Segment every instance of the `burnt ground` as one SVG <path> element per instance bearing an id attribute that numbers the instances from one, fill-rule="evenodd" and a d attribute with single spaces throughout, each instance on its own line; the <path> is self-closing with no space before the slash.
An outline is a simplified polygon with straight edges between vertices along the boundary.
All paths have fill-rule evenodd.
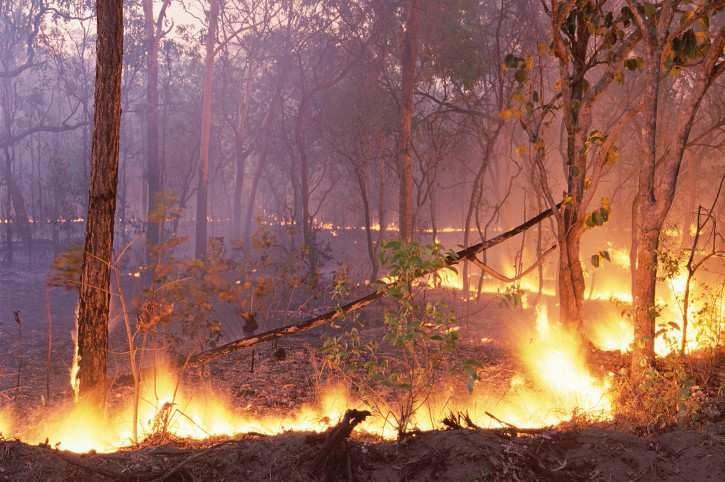
<path id="1" fill-rule="evenodd" d="M 725 473 L 725 424 L 719 423 L 698 431 L 675 431 L 646 437 L 600 428 L 543 433 L 535 436 L 520 436 L 469 429 L 460 429 L 414 434 L 402 442 L 377 442 L 354 439 L 348 443 L 347 452 L 321 472 L 313 472 L 311 460 L 321 451 L 324 435 L 292 433 L 271 437 L 248 435 L 233 440 L 200 442 L 174 441 L 106 455 L 78 455 L 62 452 L 46 447 L 31 446 L 15 441 L 0 442 L 0 479 L 31 481 L 135 480 L 294 481 L 321 480 L 400 481 L 550 480 L 555 481 L 591 480 L 606 481 L 720 481 Z"/>
<path id="2" fill-rule="evenodd" d="M 323 478 L 385 481 L 420 480 L 688 480 L 692 481 L 725 479 L 725 421 L 718 415 L 692 429 L 671 429 L 643 436 L 612 426 L 574 425 L 530 435 L 461 427 L 449 430 L 414 434 L 401 442 L 389 442 L 353 435 L 345 455 L 339 454 L 324 472 L 312 472 L 311 461 L 321 450 L 325 434 L 288 433 L 276 436 L 249 434 L 226 440 L 197 441 L 161 439 L 147 440 L 142 446 L 105 455 L 77 455 L 46 446 L 31 446 L 15 440 L 0 440 L 0 480 L 318 480 Z M 46 267 L 39 265 L 0 271 L 0 411 L 10 412 L 30 425 L 37 422 L 34 414 L 69 400 L 68 369 L 72 351 L 70 338 L 75 294 L 56 289 L 46 298 L 44 283 Z M 250 349 L 216 361 L 206 367 L 187 370 L 184 383 L 207 383 L 251 413 L 287 413 L 304 403 L 314 401 L 325 376 L 316 354 L 322 336 L 319 330 L 254 347 L 254 371 Z M 461 356 L 474 357 L 482 363 L 481 380 L 493 387 L 506 385 L 518 367 L 505 340 L 514 329 L 511 319 L 531 319 L 534 313 L 504 306 L 496 295 L 486 295 L 477 304 L 469 303 L 462 315 L 465 336 L 460 348 Z M 132 390 L 121 363 L 115 363 L 111 402 L 126 399 Z M 53 355 L 50 366 L 49 387 L 50 400 L 46 400 L 47 298 L 53 317 Z M 622 363 L 621 358 L 604 354 L 592 360 L 596 371 L 616 371 Z M 24 329 L 20 339 L 11 311 L 20 309 Z M 368 318 L 380 317 L 380 306 L 365 311 Z M 483 337 L 494 339 L 494 343 L 477 343 Z M 17 383 L 18 364 L 21 369 L 20 387 Z M 285 357 L 274 356 L 282 347 Z M 322 333 L 336 333 L 335 329 L 324 329 Z"/>

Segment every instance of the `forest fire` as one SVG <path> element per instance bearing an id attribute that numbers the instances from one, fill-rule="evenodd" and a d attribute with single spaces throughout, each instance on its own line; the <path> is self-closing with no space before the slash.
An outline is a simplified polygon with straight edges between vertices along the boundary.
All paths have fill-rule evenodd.
<path id="1" fill-rule="evenodd" d="M 587 337 L 600 350 L 626 352 L 630 350 L 634 337 L 634 332 L 629 312 L 632 302 L 631 292 L 622 287 L 631 284 L 627 276 L 611 272 L 600 275 L 592 284 L 587 299 L 603 301 L 618 307 L 618 315 L 592 323 L 587 332 Z M 675 276 L 662 282 L 662 288 L 656 302 L 661 308 L 657 326 L 657 335 L 655 339 L 655 351 L 658 356 L 665 356 L 680 349 L 682 342 L 683 320 L 683 300 L 687 278 L 686 267 L 680 266 Z M 718 344 L 719 334 L 725 332 L 725 326 L 720 321 L 720 326 L 705 326 L 707 319 L 696 315 L 703 308 L 702 293 L 697 281 L 691 279 L 689 285 L 688 316 L 689 320 L 685 348 L 687 352 L 694 352 L 701 349 L 714 347 Z M 524 308 L 528 307 L 529 300 L 540 294 L 547 297 L 556 297 L 556 290 L 543 282 L 540 287 L 535 274 L 520 277 L 511 284 L 503 283 L 498 280 L 489 278 L 479 286 L 478 279 L 471 278 L 469 285 L 469 292 L 476 293 L 502 294 L 512 287 L 521 294 L 519 301 Z M 438 275 L 441 287 L 461 292 L 464 288 L 461 272 L 441 271 Z M 612 265 L 629 270 L 629 254 L 625 249 L 609 249 Z M 503 271 L 507 273 L 516 273 L 512 262 Z M 436 280 L 429 276 L 426 282 L 429 287 L 434 287 Z M 708 309 L 718 309 L 716 305 Z"/>
<path id="2" fill-rule="evenodd" d="M 442 480 L 706 480 L 725 466 L 725 178 L 723 91 L 725 38 L 723 0 L 304 0 L 105 0 L 101 1 L 7 0 L 0 9 L 0 463 L 0 480 Z"/>
<path id="3" fill-rule="evenodd" d="M 593 421 L 611 419 L 612 411 L 608 380 L 595 378 L 588 370 L 577 337 L 557 324 L 550 323 L 544 306 L 537 306 L 535 327 L 520 336 L 518 354 L 524 372 L 512 376 L 509 388 L 503 395 L 489 392 L 485 384 L 477 384 L 471 393 L 456 393 L 445 380 L 441 387 L 441 395 L 429 400 L 412 415 L 411 425 L 419 430 L 444 429 L 443 420 L 449 413 L 466 413 L 478 426 L 491 428 L 505 427 L 504 422 L 524 428 L 537 428 L 555 426 L 577 415 Z M 142 383 L 139 400 L 138 423 L 138 442 L 159 433 L 197 440 L 251 433 L 274 435 L 289 431 L 324 432 L 340 420 L 346 409 L 353 407 L 370 409 L 374 414 L 359 427 L 358 432 L 386 439 L 394 439 L 397 435 L 396 428 L 388 417 L 355 399 L 343 385 L 324 387 L 315 403 L 296 407 L 288 415 L 246 413 L 208 387 L 186 387 L 181 385 L 169 366 L 160 365 Z M 0 418 L 0 432 L 18 437 L 29 443 L 48 443 L 61 449 L 80 453 L 92 451 L 100 453 L 112 452 L 133 445 L 133 402 L 113 407 L 107 416 L 80 401 L 39 416 L 42 422 L 26 427 L 7 418 Z"/>

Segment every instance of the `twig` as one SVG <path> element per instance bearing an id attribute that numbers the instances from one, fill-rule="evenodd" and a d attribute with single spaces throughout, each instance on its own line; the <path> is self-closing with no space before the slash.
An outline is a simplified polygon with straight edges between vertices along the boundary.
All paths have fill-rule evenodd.
<path id="1" fill-rule="evenodd" d="M 17 327 L 17 345 L 16 350 L 17 372 L 16 395 L 16 399 L 20 390 L 21 382 L 21 375 L 23 363 L 22 350 L 22 321 L 20 317 L 20 310 L 14 311 L 14 316 Z"/>
<path id="2" fill-rule="evenodd" d="M 555 250 L 557 246 L 553 245 L 541 254 L 537 260 L 529 267 L 527 269 L 520 272 L 513 277 L 508 277 L 498 272 L 484 263 L 475 256 L 470 259 L 473 263 L 483 271 L 502 282 L 507 283 L 512 283 L 524 277 L 539 266 L 547 255 Z"/>
<path id="3" fill-rule="evenodd" d="M 487 411 L 486 410 L 485 414 L 494 420 L 506 427 L 491 429 L 488 431 L 497 432 L 530 434 L 532 435 L 545 433 L 551 431 L 553 427 L 533 428 L 529 429 L 525 428 L 520 428 L 512 424 L 502 420 L 494 415 Z"/>
<path id="4" fill-rule="evenodd" d="M 215 449 L 225 445 L 236 443 L 233 439 L 232 441 L 226 441 L 215 444 L 211 446 L 206 449 L 196 453 L 186 458 L 182 461 L 176 465 L 170 470 L 163 475 L 159 477 L 152 479 L 154 482 L 157 481 L 161 482 L 168 479 L 182 468 L 189 463 L 206 455 Z"/>

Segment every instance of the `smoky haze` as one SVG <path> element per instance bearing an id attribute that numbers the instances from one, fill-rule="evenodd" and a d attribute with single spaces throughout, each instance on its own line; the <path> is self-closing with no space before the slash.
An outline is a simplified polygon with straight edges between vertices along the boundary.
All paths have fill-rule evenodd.
<path id="1" fill-rule="evenodd" d="M 328 278 L 344 264 L 357 284 L 385 274 L 378 258 L 382 241 L 399 237 L 401 220 L 412 223 L 414 239 L 451 248 L 470 245 L 504 231 L 560 201 L 574 200 L 560 221 L 550 219 L 516 243 L 490 251 L 486 262 L 501 272 L 521 272 L 552 244 L 570 243 L 585 284 L 573 280 L 573 292 L 596 284 L 591 258 L 604 251 L 619 254 L 620 265 L 604 264 L 601 270 L 620 270 L 616 275 L 625 292 L 631 278 L 626 262 L 632 239 L 632 209 L 649 140 L 642 102 L 646 91 L 645 46 L 635 37 L 636 23 L 616 4 L 611 18 L 603 14 L 595 40 L 580 50 L 588 64 L 571 68 L 572 86 L 563 86 L 557 39 L 552 40 L 551 15 L 537 1 L 440 1 L 406 10 L 407 3 L 391 0 L 329 1 L 252 0 L 178 1 L 125 1 L 120 157 L 115 224 L 115 253 L 122 253 L 123 276 L 143 278 L 158 245 L 180 257 L 204 257 L 222 239 L 224 252 L 249 256 L 260 243 L 274 246 L 276 256 L 289 256 L 305 279 Z M 82 242 L 87 209 L 91 152 L 96 36 L 95 10 L 91 2 L 11 1 L 1 2 L 0 51 L 2 182 L 0 186 L 1 254 L 3 266 L 46 268 L 55 255 Z M 696 209 L 712 200 L 723 172 L 722 78 L 715 76 L 698 107 L 678 174 L 676 192 L 662 228 L 669 243 L 682 247 L 691 242 Z M 698 72 L 683 58 L 673 57 L 661 88 L 656 141 L 659 154 L 675 150 L 672 135 L 683 121 L 679 115 L 697 92 Z M 538 285 L 563 290 L 556 254 L 541 264 Z M 716 36 L 722 19 L 714 15 L 708 31 L 700 25 L 693 34 L 700 47 Z M 462 283 L 478 282 L 480 273 L 465 263 Z M 565 42 L 585 41 L 564 28 Z M 712 215 L 722 221 L 722 202 Z M 586 96 L 600 87 L 595 100 Z"/>

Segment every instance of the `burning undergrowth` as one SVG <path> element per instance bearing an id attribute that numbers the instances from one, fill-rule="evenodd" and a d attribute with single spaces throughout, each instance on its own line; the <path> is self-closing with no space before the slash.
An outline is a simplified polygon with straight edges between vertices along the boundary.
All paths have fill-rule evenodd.
<path id="1" fill-rule="evenodd" d="M 575 417 L 592 421 L 604 421 L 612 418 L 612 404 L 609 378 L 594 375 L 587 369 L 583 353 L 574 336 L 559 325 L 551 323 L 542 307 L 532 329 L 519 337 L 519 351 L 507 375 L 498 380 L 490 380 L 491 371 L 481 367 L 476 374 L 477 382 L 468 391 L 461 377 L 450 376 L 440 381 L 426 398 L 418 400 L 405 432 L 446 428 L 443 421 L 449 413 L 466 413 L 477 426 L 491 428 L 513 425 L 523 428 L 556 426 Z M 396 400 L 391 389 L 373 400 L 349 389 L 343 382 L 331 385 L 319 378 L 312 385 L 320 384 L 314 393 L 307 393 L 308 402 L 301 402 L 290 382 L 289 378 L 280 381 L 277 373 L 261 372 L 258 376 L 270 376 L 266 383 L 275 385 L 276 391 L 290 391 L 289 406 L 283 409 L 284 403 L 273 403 L 267 409 L 257 404 L 264 396 L 242 384 L 230 395 L 208 383 L 208 373 L 180 380 L 175 369 L 168 364 L 159 364 L 143 374 L 138 415 L 138 441 L 170 437 L 200 440 L 248 433 L 274 435 L 290 431 L 323 432 L 337 423 L 348 408 L 370 409 L 374 414 L 358 427 L 358 434 L 393 440 L 400 434 L 394 414 Z M 44 443 L 75 452 L 113 452 L 133 444 L 133 397 L 128 388 L 118 390 L 116 397 L 110 400 L 108 413 L 99 413 L 81 402 L 70 404 L 30 420 L 17 413 L 6 421 L 3 433 L 31 443 Z M 282 366 L 281 370 L 290 370 L 290 364 L 297 367 L 314 365 L 307 350 L 289 353 L 290 360 L 276 360 L 273 352 L 266 363 Z M 300 374 L 297 369 L 298 384 L 312 382 L 311 374 Z M 247 375 L 237 367 L 231 378 Z M 461 356 L 476 356 L 476 353 L 457 353 Z M 279 395 L 266 395 L 272 400 Z"/>
<path id="2" fill-rule="evenodd" d="M 450 428 L 450 416 L 465 417 L 476 430 L 562 428 L 597 423 L 610 423 L 624 413 L 637 411 L 637 401 L 623 399 L 620 370 L 626 363 L 596 363 L 586 342 L 572 329 L 551 318 L 545 290 L 533 310 L 526 306 L 535 298 L 534 285 L 523 283 L 493 297 L 488 293 L 480 300 L 487 315 L 496 312 L 504 329 L 494 328 L 479 314 L 474 322 L 452 318 L 435 297 L 424 295 L 441 287 L 451 289 L 453 302 L 460 297 L 459 274 L 444 269 L 421 286 L 413 282 L 421 271 L 441 269 L 445 254 L 433 247 L 432 253 L 408 252 L 391 263 L 391 274 L 398 282 L 386 293 L 385 312 L 372 316 L 384 322 L 367 324 L 346 319 L 347 326 L 358 326 L 357 343 L 339 346 L 335 357 L 329 342 L 342 337 L 330 335 L 322 348 L 319 335 L 306 339 L 311 345 L 287 344 L 283 347 L 261 345 L 258 350 L 207 365 L 181 369 L 158 353 L 140 367 L 138 392 L 126 372 L 116 379 L 105 414 L 76 401 L 31 413 L 28 407 L 0 410 L 0 431 L 4 436 L 80 453 L 112 453 L 177 440 L 208 441 L 244 437 L 276 436 L 290 432 L 324 433 L 339 422 L 348 409 L 368 410 L 373 414 L 357 427 L 353 439 L 381 441 L 408 438 L 413 434 Z M 676 373 L 665 394 L 678 393 L 687 385 L 687 396 L 666 401 L 675 410 L 658 421 L 657 429 L 677 422 L 679 414 L 699 408 L 697 397 L 709 396 L 704 384 L 688 382 L 686 373 Z M 626 335 L 632 329 L 625 316 L 607 316 L 605 322 L 586 328 L 596 346 L 626 353 Z M 332 290 L 343 299 L 350 294 L 339 285 Z M 221 260 L 206 271 L 228 269 Z M 203 271 L 204 289 L 220 281 L 210 281 Z M 249 282 L 230 284 L 247 291 Z M 339 335 L 340 326 L 326 334 Z M 681 400 L 691 404 L 680 411 Z M 653 391 L 653 401 L 661 395 Z"/>

